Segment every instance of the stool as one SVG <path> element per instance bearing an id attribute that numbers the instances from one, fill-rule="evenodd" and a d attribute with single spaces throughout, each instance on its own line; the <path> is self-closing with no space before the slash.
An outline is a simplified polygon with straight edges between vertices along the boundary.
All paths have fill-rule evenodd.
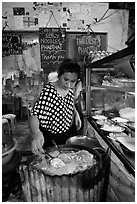
<path id="1" fill-rule="evenodd" d="M 2 118 L 2 135 L 10 135 L 10 128 L 8 120 L 4 118 Z"/>
<path id="2" fill-rule="evenodd" d="M 12 114 L 6 114 L 2 116 L 2 118 L 7 119 L 9 123 L 10 128 L 10 132 L 11 134 L 15 134 L 15 130 L 16 120 L 16 115 Z"/>

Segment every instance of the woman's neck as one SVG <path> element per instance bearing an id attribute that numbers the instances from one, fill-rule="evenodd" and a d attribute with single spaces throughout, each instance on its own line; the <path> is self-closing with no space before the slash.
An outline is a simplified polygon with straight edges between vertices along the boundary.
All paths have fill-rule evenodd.
<path id="1" fill-rule="evenodd" d="M 68 94 L 69 90 L 67 90 L 63 89 L 63 88 L 59 80 L 55 81 L 57 82 L 53 82 L 53 84 L 57 91 L 59 95 L 60 95 L 64 97 Z"/>

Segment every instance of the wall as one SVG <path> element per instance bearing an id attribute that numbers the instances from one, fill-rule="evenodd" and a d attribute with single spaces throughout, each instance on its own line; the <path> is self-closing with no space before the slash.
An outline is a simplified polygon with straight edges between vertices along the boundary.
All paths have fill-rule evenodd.
<path id="1" fill-rule="evenodd" d="M 108 10 L 108 3 L 85 2 L 62 2 L 64 3 L 57 2 L 49 4 L 47 2 L 36 4 L 34 6 L 33 2 L 2 2 L 2 26 L 3 30 L 31 31 L 38 33 L 40 27 L 65 27 L 67 32 L 87 32 L 88 30 L 87 24 L 90 25 L 89 30 L 91 32 L 104 32 L 108 34 L 107 51 L 115 51 L 123 49 L 125 47 L 125 43 L 127 39 L 128 29 L 128 10 Z M 3 89 L 5 92 L 5 86 L 7 80 L 8 82 L 7 91 L 12 89 L 16 94 L 21 96 L 26 101 L 26 95 L 32 95 L 36 97 L 39 93 L 43 84 L 45 77 L 41 72 L 41 68 L 39 46 L 38 38 L 34 34 L 31 41 L 31 35 L 25 39 L 24 37 L 23 41 L 27 41 L 31 43 L 32 40 L 37 39 L 37 43 L 31 46 L 24 49 L 22 55 L 13 55 L 7 56 L 2 58 Z M 13 8 L 20 7 L 25 8 L 25 15 L 13 15 Z M 26 20 L 30 19 L 31 22 Z"/>
<path id="2" fill-rule="evenodd" d="M 86 24 L 91 24 L 91 27 L 94 32 L 108 32 L 108 51 L 115 51 L 120 50 L 125 47 L 125 41 L 127 40 L 128 28 L 128 18 L 129 14 L 128 10 L 118 10 L 108 9 L 108 3 L 86 2 L 87 3 L 81 2 L 63 2 L 61 5 L 59 2 L 55 2 L 53 5 L 49 5 L 46 1 L 42 7 L 41 5 L 41 1 L 39 6 L 35 6 L 36 10 L 33 9 L 34 5 L 33 2 L 2 2 L 2 12 L 3 16 L 7 16 L 7 20 L 3 19 L 2 22 L 3 26 L 5 25 L 5 21 L 8 21 L 8 25 L 12 30 L 16 29 L 25 30 L 38 30 L 39 26 L 56 27 L 60 26 L 65 27 L 69 30 L 81 31 L 85 31 L 87 28 Z M 23 22 L 23 17 L 33 17 L 38 18 L 39 24 L 35 25 L 27 26 L 27 24 Z M 25 7 L 25 15 L 28 11 L 30 15 L 14 16 L 13 13 L 13 7 Z M 51 17 L 51 11 L 53 11 L 53 15 Z M 10 28 L 6 27 L 5 30 Z M 96 23 L 95 18 L 97 21 Z"/>

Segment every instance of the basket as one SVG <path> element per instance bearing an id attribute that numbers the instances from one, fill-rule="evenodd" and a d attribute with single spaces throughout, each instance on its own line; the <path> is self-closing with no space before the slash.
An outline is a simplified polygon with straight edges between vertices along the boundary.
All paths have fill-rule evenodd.
<path id="1" fill-rule="evenodd" d="M 102 187 L 103 183 L 102 180 L 102 161 L 100 160 L 100 156 L 93 150 L 89 149 L 89 152 L 93 154 L 96 161 L 91 168 L 85 170 L 85 171 L 67 175 L 55 176 L 47 175 L 40 171 L 39 170 L 30 168 L 30 166 L 24 165 L 24 164 L 20 166 L 20 175 L 22 183 L 22 187 L 24 196 L 24 201 L 27 202 L 45 202 L 43 201 L 50 202 L 89 202 L 93 201 L 96 202 L 100 201 L 101 197 Z M 60 147 L 63 151 L 86 149 L 85 147 L 64 145 L 63 147 Z"/>

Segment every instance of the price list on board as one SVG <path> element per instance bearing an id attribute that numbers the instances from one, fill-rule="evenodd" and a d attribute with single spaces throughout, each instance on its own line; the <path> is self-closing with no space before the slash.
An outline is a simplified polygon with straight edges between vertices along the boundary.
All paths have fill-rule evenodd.
<path id="1" fill-rule="evenodd" d="M 22 54 L 22 47 L 21 34 L 19 33 L 15 33 L 11 31 L 12 32 L 3 31 L 2 34 L 2 56 L 15 55 Z"/>
<path id="2" fill-rule="evenodd" d="M 58 67 L 61 62 L 63 61 L 66 56 L 66 46 L 65 33 L 65 29 L 61 28 L 39 28 L 39 37 L 40 47 L 41 63 L 41 67 L 45 69 L 47 68 L 54 67 Z"/>

